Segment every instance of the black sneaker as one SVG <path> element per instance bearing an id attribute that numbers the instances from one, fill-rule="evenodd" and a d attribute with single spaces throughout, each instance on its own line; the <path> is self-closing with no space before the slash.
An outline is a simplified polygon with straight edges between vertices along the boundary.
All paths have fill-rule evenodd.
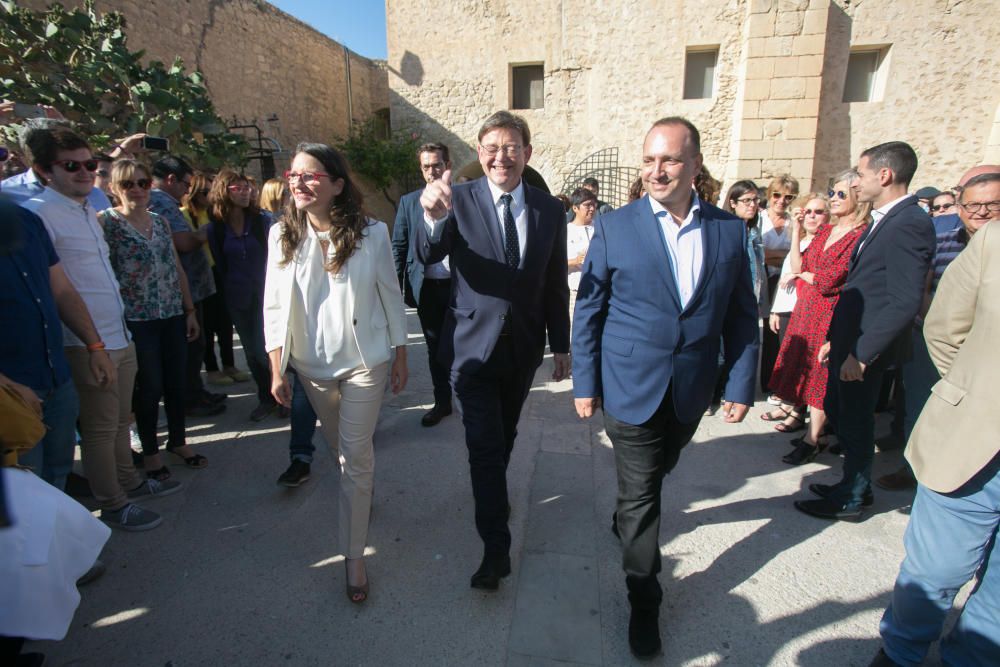
<path id="1" fill-rule="evenodd" d="M 292 461 L 287 470 L 278 478 L 277 483 L 283 486 L 293 488 L 299 486 L 310 479 L 310 464 L 297 459 Z"/>
<path id="2" fill-rule="evenodd" d="M 184 412 L 187 417 L 197 418 L 213 416 L 225 411 L 226 407 L 223 403 L 212 403 L 205 401 L 198 401 L 200 402 L 188 406 Z"/>

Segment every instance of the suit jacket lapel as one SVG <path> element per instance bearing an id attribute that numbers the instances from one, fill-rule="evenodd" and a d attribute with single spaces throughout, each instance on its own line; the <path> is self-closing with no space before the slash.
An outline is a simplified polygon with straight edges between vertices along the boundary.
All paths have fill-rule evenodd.
<path id="1" fill-rule="evenodd" d="M 654 257 L 654 263 L 657 268 L 657 272 L 674 302 L 676 308 L 680 312 L 680 302 L 679 291 L 670 266 L 670 261 L 659 220 L 653 213 L 647 198 L 642 198 L 636 208 L 637 217 L 636 226 L 641 236 L 641 241 L 645 247 L 649 248 Z"/>
<path id="2" fill-rule="evenodd" d="M 702 266 L 698 281 L 685 309 L 689 309 L 697 302 L 708 283 L 717 261 L 719 245 L 719 226 L 710 220 L 704 220 L 700 210 L 697 214 L 701 223 L 702 249 Z"/>
<path id="3" fill-rule="evenodd" d="M 480 214 L 481 221 L 484 226 L 494 251 L 495 260 L 506 261 L 502 240 L 499 229 L 497 216 L 490 189 L 485 176 L 476 181 L 472 189 L 474 201 Z"/>
<path id="4" fill-rule="evenodd" d="M 914 197 L 910 196 L 896 204 L 877 224 L 869 226 L 855 247 L 852 263 L 856 261 L 866 248 L 868 248 L 875 238 L 885 227 L 887 222 L 909 205 L 912 201 Z"/>
<path id="5" fill-rule="evenodd" d="M 524 266 L 527 267 L 532 259 L 534 254 L 541 251 L 540 243 L 538 241 L 538 234 L 540 231 L 540 208 L 535 206 L 535 193 L 531 191 L 528 185 L 522 182 L 522 190 L 524 194 L 526 217 L 527 218 L 524 257 Z"/>

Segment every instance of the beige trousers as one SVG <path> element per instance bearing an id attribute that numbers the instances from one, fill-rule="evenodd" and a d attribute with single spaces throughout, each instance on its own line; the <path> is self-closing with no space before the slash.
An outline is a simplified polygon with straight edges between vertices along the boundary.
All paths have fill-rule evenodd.
<path id="1" fill-rule="evenodd" d="M 143 480 L 134 467 L 130 445 L 129 430 L 133 390 L 137 367 L 134 345 L 130 343 L 126 349 L 107 351 L 117 370 L 117 381 L 105 389 L 98 385 L 90 370 L 90 353 L 83 347 L 66 347 L 65 351 L 80 402 L 79 423 L 81 438 L 80 444 L 83 468 L 97 503 L 101 509 L 116 510 L 128 503 L 127 491 L 136 488 Z"/>
<path id="2" fill-rule="evenodd" d="M 339 548 L 346 558 L 355 559 L 363 556 L 366 543 L 372 500 L 374 461 L 372 440 L 385 389 L 388 366 L 387 362 L 369 370 L 361 367 L 345 377 L 331 380 L 314 380 L 300 375 L 308 398 L 320 421 L 320 427 L 331 449 L 338 454 L 341 470 L 338 520 Z"/>

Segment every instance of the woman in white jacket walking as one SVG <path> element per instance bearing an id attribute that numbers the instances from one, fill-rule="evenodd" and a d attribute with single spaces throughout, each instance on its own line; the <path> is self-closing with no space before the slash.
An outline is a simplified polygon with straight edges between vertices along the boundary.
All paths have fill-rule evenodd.
<path id="1" fill-rule="evenodd" d="M 362 210 L 362 197 L 351 178 L 346 162 L 337 150 L 322 144 L 300 143 L 286 177 L 292 195 L 284 218 L 270 229 L 264 303 L 265 343 L 272 370 L 272 394 L 281 405 L 291 407 L 291 388 L 285 372 L 291 363 L 320 421 L 325 439 L 338 451 L 341 468 L 341 493 L 338 519 L 340 548 L 345 558 L 348 598 L 358 604 L 368 598 L 369 586 L 363 558 L 371 508 L 374 466 L 372 440 L 388 374 L 394 394 L 402 390 L 407 380 L 405 311 L 393 264 L 388 229 L 384 223 L 367 219 Z"/>

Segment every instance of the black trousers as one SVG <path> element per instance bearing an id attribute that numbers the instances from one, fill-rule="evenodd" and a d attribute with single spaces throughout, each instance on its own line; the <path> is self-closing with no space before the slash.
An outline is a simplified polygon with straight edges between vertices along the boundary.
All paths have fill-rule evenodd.
<path id="1" fill-rule="evenodd" d="M 127 325 L 133 336 L 138 370 L 135 380 L 132 405 L 143 453 L 149 457 L 159 452 L 156 428 L 159 411 L 159 401 L 163 399 L 168 427 L 168 447 L 179 447 L 185 445 L 185 374 L 187 349 L 185 315 L 179 315 L 171 318 L 145 321 L 127 321 Z"/>
<path id="2" fill-rule="evenodd" d="M 484 365 L 473 374 L 454 370 L 452 377 L 456 396 L 461 406 L 463 423 L 465 429 L 475 507 L 475 523 L 487 554 L 498 556 L 508 556 L 511 540 L 508 524 L 508 500 L 506 472 L 517 431 L 518 420 L 536 370 L 517 367 L 511 336 L 500 336 L 493 352 Z"/>
<path id="3" fill-rule="evenodd" d="M 676 465 L 682 449 L 691 439 L 697 429 L 700 419 L 692 423 L 683 423 L 678 420 L 673 405 L 672 388 L 670 388 L 654 414 L 644 424 L 634 425 L 623 422 L 605 412 L 604 417 L 606 431 L 613 444 L 618 480 L 618 494 L 616 520 L 623 548 L 623 563 L 630 602 L 636 609 L 657 609 L 662 601 L 662 589 L 656 576 L 661 570 L 659 535 L 662 480 Z"/>
<path id="4" fill-rule="evenodd" d="M 783 331 L 780 336 L 771 331 L 765 318 L 762 334 L 761 345 L 760 384 L 762 390 L 765 394 L 769 393 L 769 383 L 780 348 Z M 780 280 L 780 275 L 776 276 L 768 276 L 769 299 L 772 304 L 776 295 L 777 286 Z"/>
<path id="5" fill-rule="evenodd" d="M 204 301 L 194 304 L 199 327 L 199 334 L 197 338 L 187 343 L 187 357 L 185 371 L 185 397 L 188 405 L 198 404 L 206 391 L 200 375 L 203 359 L 205 354 L 204 309 Z"/>
<path id="6" fill-rule="evenodd" d="M 223 289 L 223 278 L 217 268 L 213 266 L 212 270 L 217 288 L 216 293 L 202 301 L 204 313 L 204 331 L 205 341 L 204 362 L 206 371 L 212 372 L 220 370 L 219 360 L 223 368 L 235 367 L 233 339 L 233 324 L 225 300 Z M 217 361 L 214 349 L 216 336 L 218 338 L 219 352 L 220 359 Z"/>
<path id="7" fill-rule="evenodd" d="M 435 405 L 451 406 L 452 393 L 449 368 L 438 360 L 438 351 L 441 331 L 450 298 L 451 279 L 425 279 L 422 284 L 417 310 L 427 347 L 430 372 L 433 386 Z"/>

